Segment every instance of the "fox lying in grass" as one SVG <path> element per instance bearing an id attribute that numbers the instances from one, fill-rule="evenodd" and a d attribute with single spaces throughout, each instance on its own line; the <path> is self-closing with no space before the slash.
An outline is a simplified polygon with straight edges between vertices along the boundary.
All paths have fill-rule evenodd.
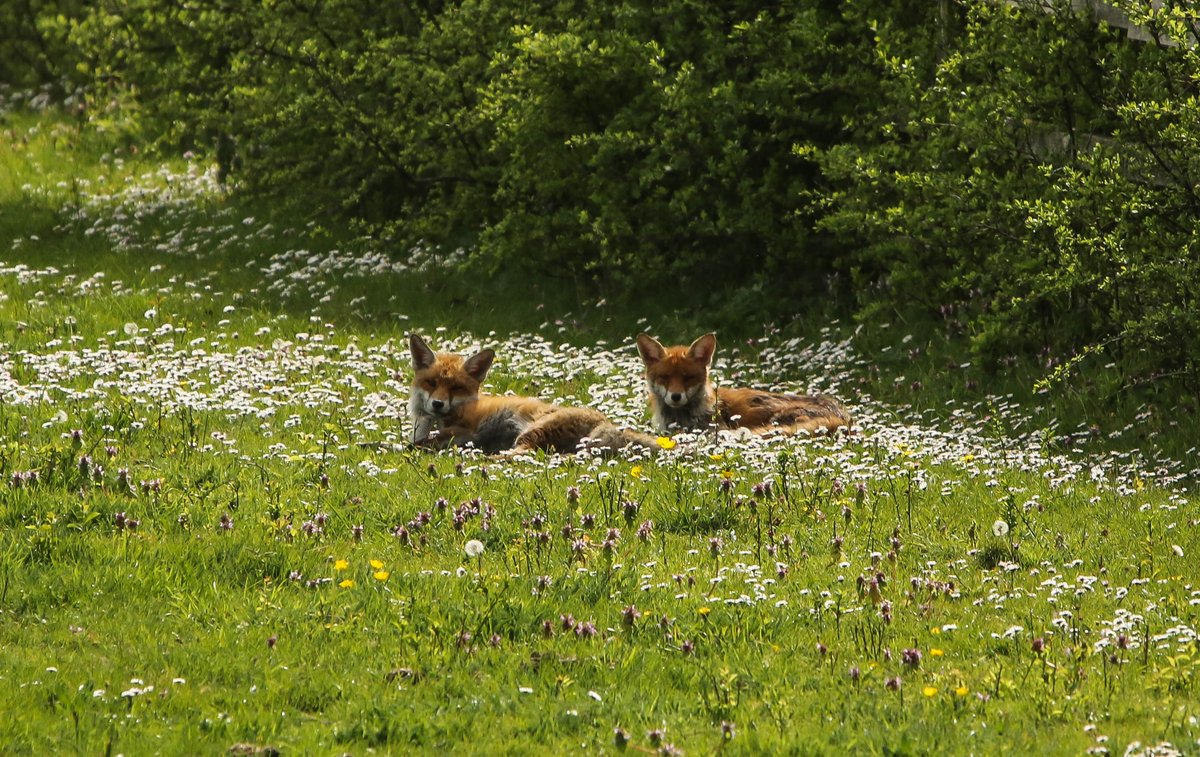
<path id="1" fill-rule="evenodd" d="M 655 442 L 653 437 L 618 428 L 601 412 L 590 408 L 562 407 L 532 397 L 481 395 L 480 387 L 495 358 L 494 350 L 485 349 L 469 357 L 446 353 L 436 353 L 415 333 L 409 339 L 415 374 L 408 409 L 414 424 L 412 440 L 415 445 L 443 448 L 447 446 L 472 444 L 489 455 L 507 451 L 518 453 L 540 450 L 572 454 L 581 448 L 617 450 L 632 445 L 653 451 Z"/>
<path id="2" fill-rule="evenodd" d="M 709 377 L 709 370 L 716 347 L 715 333 L 704 334 L 688 346 L 666 347 L 645 333 L 637 337 L 637 347 L 644 363 L 654 426 L 662 433 L 674 426 L 684 430 L 701 430 L 715 426 L 721 429 L 745 428 L 755 433 L 781 432 L 790 434 L 831 432 L 852 425 L 852 418 L 832 399 L 821 395 L 811 396 L 775 393 L 753 389 L 714 387 Z"/>

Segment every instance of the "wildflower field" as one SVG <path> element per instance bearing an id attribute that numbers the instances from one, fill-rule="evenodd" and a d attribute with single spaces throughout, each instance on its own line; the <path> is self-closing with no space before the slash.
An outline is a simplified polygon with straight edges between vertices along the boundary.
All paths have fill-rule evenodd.
<path id="1" fill-rule="evenodd" d="M 489 388 L 598 407 L 621 423 L 649 429 L 634 335 L 641 329 L 680 343 L 715 325 L 647 303 L 647 313 L 623 313 L 531 282 L 458 283 L 438 254 L 403 255 L 300 216 L 285 221 L 226 196 L 205 164 L 143 161 L 135 144 L 52 117 L 8 113 L 0 123 L 0 702 L 2 754 L 618 753 L 1032 753 L 1185 754 L 1200 751 L 1200 472 L 1194 447 L 1165 455 L 1137 417 L 1117 428 L 1061 427 L 1046 409 L 991 390 L 985 375 L 964 383 L 969 389 L 930 397 L 902 372 L 912 340 L 900 324 L 877 329 L 893 342 L 867 350 L 854 327 L 802 320 L 720 348 L 720 381 L 833 394 L 855 414 L 856 433 L 832 438 L 661 437 L 657 455 L 503 458 L 406 450 L 407 332 L 420 332 L 439 350 L 497 349 Z"/>

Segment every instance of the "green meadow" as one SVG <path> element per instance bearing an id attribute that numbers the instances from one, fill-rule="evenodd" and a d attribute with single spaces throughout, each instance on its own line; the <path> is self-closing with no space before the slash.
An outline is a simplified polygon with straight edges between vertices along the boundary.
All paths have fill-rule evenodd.
<path id="1" fill-rule="evenodd" d="M 999 377 L 979 371 L 947 335 L 902 322 L 854 324 L 807 309 L 790 323 L 711 323 L 704 310 L 672 311 L 668 292 L 635 308 L 580 296 L 549 273 L 539 281 L 467 269 L 452 255 L 394 248 L 317 215 L 279 209 L 223 191 L 207 163 L 144 157 L 134 137 L 55 115 L 14 111 L 0 117 L 0 702 L 0 754 L 274 754 L 535 753 L 744 754 L 1188 754 L 1200 750 L 1200 518 L 1193 410 L 1151 406 L 1082 407 L 1034 385 L 1039 373 L 1026 365 Z M 408 332 L 445 351 L 497 350 L 487 389 L 598 407 L 627 426 L 650 430 L 634 336 L 641 330 L 678 344 L 712 328 L 722 335 L 716 370 L 720 382 L 833 394 L 856 416 L 855 433 L 829 438 L 661 437 L 657 454 L 488 458 L 466 449 L 433 454 L 407 448 Z"/>

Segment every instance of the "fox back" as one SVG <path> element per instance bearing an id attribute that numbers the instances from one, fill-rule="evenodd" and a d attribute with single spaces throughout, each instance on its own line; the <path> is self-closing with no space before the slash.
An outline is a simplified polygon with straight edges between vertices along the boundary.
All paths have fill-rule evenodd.
<path id="1" fill-rule="evenodd" d="M 830 432 L 838 428 L 849 427 L 852 422 L 851 416 L 834 400 L 824 395 L 799 395 L 787 393 L 776 393 L 746 388 L 717 388 L 719 425 L 725 428 L 746 428 L 759 433 L 777 431 L 790 434 Z"/>

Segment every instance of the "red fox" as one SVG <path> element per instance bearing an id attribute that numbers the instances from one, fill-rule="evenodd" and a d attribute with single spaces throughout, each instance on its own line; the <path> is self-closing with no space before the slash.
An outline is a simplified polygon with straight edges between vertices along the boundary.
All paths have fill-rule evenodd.
<path id="1" fill-rule="evenodd" d="M 661 432 L 674 425 L 684 430 L 698 430 L 714 426 L 723 429 L 745 428 L 756 433 L 779 431 L 787 433 L 831 431 L 852 425 L 852 418 L 832 399 L 823 395 L 809 396 L 776 393 L 746 388 L 716 388 L 709 379 L 709 368 L 716 349 L 716 335 L 710 332 L 698 338 L 689 346 L 666 347 L 644 332 L 637 337 L 637 347 L 644 363 L 654 426 Z"/>
<path id="2" fill-rule="evenodd" d="M 412 334 L 409 339 L 415 374 L 409 404 L 409 411 L 414 423 L 412 440 L 415 445 L 438 447 L 471 444 L 489 454 L 507 451 L 526 452 L 537 450 L 571 453 L 581 448 L 618 450 L 632 444 L 653 451 L 655 438 L 615 427 L 601 411 L 588 408 L 575 408 L 553 405 L 533 397 L 488 395 L 480 393 L 480 387 L 495 358 L 494 350 L 485 349 L 469 357 L 433 352 L 419 336 Z"/>

